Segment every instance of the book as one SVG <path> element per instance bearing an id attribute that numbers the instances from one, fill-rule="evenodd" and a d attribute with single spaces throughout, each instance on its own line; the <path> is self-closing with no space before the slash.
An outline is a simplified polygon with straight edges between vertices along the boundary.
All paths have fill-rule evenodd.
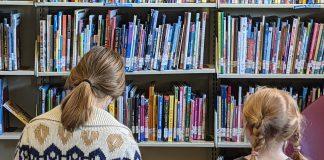
<path id="1" fill-rule="evenodd" d="M 166 15 L 162 13 L 162 19 L 159 18 L 160 11 L 152 9 L 146 20 L 141 19 L 136 14 L 127 22 L 122 22 L 120 18 L 124 15 L 119 15 L 117 10 L 109 10 L 107 14 L 97 15 L 91 14 L 85 9 L 74 10 L 74 15 L 59 11 L 55 14 L 46 15 L 40 22 L 38 45 L 39 54 L 38 59 L 39 59 L 38 70 L 41 72 L 61 72 L 70 71 L 89 50 L 95 46 L 104 46 L 113 50 L 118 53 L 123 57 L 125 64 L 125 72 L 131 72 L 145 70 L 159 70 L 157 71 L 184 69 L 188 70 L 193 69 L 203 69 L 204 65 L 205 37 L 208 13 L 204 12 L 199 13 L 185 12 L 184 16 L 179 15 L 176 22 L 169 22 Z M 193 20 L 191 15 L 195 15 L 195 19 Z M 161 25 L 160 21 L 164 22 Z"/>
<path id="2" fill-rule="evenodd" d="M 31 120 L 31 116 L 26 112 L 19 106 L 12 101 L 10 100 L 6 102 L 3 105 L 4 108 L 12 114 L 25 125 Z"/>
<path id="3" fill-rule="evenodd" d="M 246 16 L 232 17 L 232 15 L 221 12 L 217 12 L 217 19 L 218 35 L 217 39 L 216 66 L 219 74 L 319 74 L 323 73 L 321 65 L 323 62 L 323 50 L 320 46 L 324 45 L 323 36 L 323 24 L 315 22 L 312 19 L 308 20 L 303 20 L 299 17 L 289 17 L 285 18 L 275 17 L 254 17 Z M 235 45 L 237 48 L 233 49 Z"/>

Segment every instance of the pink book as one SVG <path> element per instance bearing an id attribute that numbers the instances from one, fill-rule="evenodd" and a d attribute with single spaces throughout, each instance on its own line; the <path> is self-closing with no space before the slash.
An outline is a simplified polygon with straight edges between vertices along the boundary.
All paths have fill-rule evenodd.
<path id="1" fill-rule="evenodd" d="M 191 141 L 192 141 L 194 136 L 193 137 L 195 125 L 194 127 L 195 124 L 194 121 L 194 107 L 195 105 L 194 100 L 191 100 L 191 109 L 190 114 L 191 112 L 190 117 L 190 138 L 189 136 L 190 140 Z"/>
<path id="2" fill-rule="evenodd" d="M 317 35 L 318 37 L 319 28 L 320 24 L 319 23 L 315 23 L 314 27 L 314 31 L 312 36 L 312 40 L 310 48 L 310 50 L 309 54 L 307 67 L 306 74 L 310 74 L 311 72 L 312 67 L 314 63 L 314 57 L 315 49 L 317 42 L 317 38 L 318 40 Z"/>
<path id="3" fill-rule="evenodd" d="M 198 98 L 195 98 L 194 105 L 195 103 L 194 108 L 194 121 L 195 125 L 193 126 L 195 126 L 194 131 L 194 138 L 192 139 L 197 140 L 198 138 L 198 132 L 197 134 L 198 130 L 198 117 L 199 119 L 198 114 L 199 107 L 198 104 Z"/>
<path id="4" fill-rule="evenodd" d="M 198 140 L 201 140 L 202 138 L 202 113 L 203 105 L 202 98 L 198 98 Z"/>

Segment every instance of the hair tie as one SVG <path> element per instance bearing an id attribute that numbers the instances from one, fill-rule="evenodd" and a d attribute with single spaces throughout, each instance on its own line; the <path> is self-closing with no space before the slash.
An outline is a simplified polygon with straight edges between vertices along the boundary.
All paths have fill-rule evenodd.
<path id="1" fill-rule="evenodd" d="M 252 150 L 251 153 L 252 156 L 258 156 L 260 154 L 256 151 Z"/>
<path id="2" fill-rule="evenodd" d="M 84 79 L 80 82 L 85 82 L 89 83 L 89 84 L 92 88 L 92 84 L 90 80 L 88 79 Z"/>

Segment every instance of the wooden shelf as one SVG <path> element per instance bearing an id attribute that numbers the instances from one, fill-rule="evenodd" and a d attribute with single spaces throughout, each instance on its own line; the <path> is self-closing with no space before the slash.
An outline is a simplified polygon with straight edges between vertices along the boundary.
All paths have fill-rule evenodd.
<path id="1" fill-rule="evenodd" d="M 214 3 L 93 3 L 65 2 L 36 2 L 35 5 L 37 7 L 108 7 L 117 8 L 124 7 L 149 8 L 216 8 L 218 4 Z"/>
<path id="2" fill-rule="evenodd" d="M 16 71 L 0 71 L 0 76 L 30 76 L 34 75 L 35 72 L 32 70 L 18 70 Z"/>
<path id="3" fill-rule="evenodd" d="M 214 147 L 214 142 L 212 141 L 202 141 L 184 142 L 157 142 L 154 141 L 150 142 L 142 142 L 138 143 L 139 147 L 193 147 L 210 148 Z"/>
<path id="4" fill-rule="evenodd" d="M 32 1 L 15 1 L 10 0 L 6 1 L 0 1 L 0 6 L 33 6 L 34 4 L 34 2 Z"/>
<path id="5" fill-rule="evenodd" d="M 216 147 L 219 148 L 250 148 L 250 143 L 246 142 L 218 142 Z"/>
<path id="6" fill-rule="evenodd" d="M 137 75 L 160 75 L 177 74 L 211 74 L 216 73 L 215 70 L 216 69 L 206 68 L 205 69 L 201 69 L 183 70 L 172 70 L 160 71 L 150 70 L 144 71 L 126 72 L 127 77 L 128 76 Z M 69 74 L 69 72 L 38 72 L 38 76 L 40 77 L 53 76 L 68 76 Z"/>
<path id="7" fill-rule="evenodd" d="M 21 132 L 5 132 L 1 135 L 0 136 L 0 140 L 18 140 L 20 138 L 21 134 Z"/>
<path id="8" fill-rule="evenodd" d="M 324 74 L 217 74 L 217 78 L 222 79 L 324 79 Z"/>
<path id="9" fill-rule="evenodd" d="M 324 4 L 220 4 L 217 6 L 221 9 L 231 8 L 248 9 L 309 9 L 324 8 Z"/>

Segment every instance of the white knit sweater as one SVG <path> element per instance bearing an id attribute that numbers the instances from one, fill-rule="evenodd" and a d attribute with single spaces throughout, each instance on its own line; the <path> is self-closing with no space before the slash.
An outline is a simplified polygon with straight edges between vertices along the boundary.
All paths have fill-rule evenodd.
<path id="1" fill-rule="evenodd" d="M 16 150 L 15 159 L 51 159 L 59 160 L 64 159 L 69 160 L 76 159 L 80 160 L 87 159 L 95 160 L 100 159 L 129 160 L 140 160 L 141 158 L 139 148 L 132 135 L 130 130 L 126 127 L 118 122 L 114 117 L 104 110 L 94 107 L 91 115 L 88 121 L 81 127 L 72 132 L 70 132 L 64 129 L 61 123 L 61 107 L 59 106 L 50 111 L 33 119 L 24 129 L 22 136 Z"/>

